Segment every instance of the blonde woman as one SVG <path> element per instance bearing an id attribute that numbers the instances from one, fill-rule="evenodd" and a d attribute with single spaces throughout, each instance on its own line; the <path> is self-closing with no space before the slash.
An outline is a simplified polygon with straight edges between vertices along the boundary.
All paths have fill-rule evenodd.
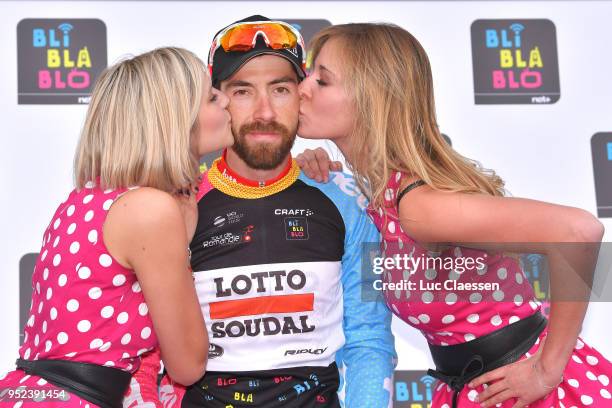
<path id="1" fill-rule="evenodd" d="M 32 305 L 15 371 L 8 373 L 0 382 L 4 401 L 18 407 L 120 407 L 131 378 L 140 365 L 141 355 L 159 347 L 167 370 L 174 379 L 184 384 L 191 384 L 203 375 L 207 359 L 208 338 L 189 269 L 188 244 L 194 232 L 197 219 L 195 196 L 189 189 L 197 184 L 199 156 L 232 144 L 226 97 L 212 88 L 204 66 L 193 53 L 179 48 L 161 48 L 120 62 L 104 71 L 95 86 L 75 157 L 75 188 L 57 209 L 43 235 L 43 242 L 33 275 Z"/>
<path id="2" fill-rule="evenodd" d="M 412 290 L 385 290 L 386 301 L 396 315 L 426 335 L 436 368 L 429 373 L 446 383 L 436 387 L 432 407 L 507 407 L 612 406 L 609 378 L 612 366 L 602 355 L 578 339 L 587 304 L 583 298 L 563 299 L 571 302 L 552 301 L 549 323 L 542 315 L 531 288 L 517 259 L 490 248 L 504 249 L 503 243 L 513 243 L 512 250 L 523 252 L 545 252 L 549 257 L 553 295 L 564 287 L 572 287 L 564 260 L 592 267 L 596 251 L 587 244 L 600 241 L 604 232 L 601 223 L 587 212 L 574 208 L 525 199 L 504 197 L 503 181 L 496 174 L 459 155 L 446 144 L 437 127 L 431 71 L 427 55 L 417 40 L 405 30 L 390 24 L 348 24 L 325 28 L 311 42 L 312 72 L 300 85 L 301 101 L 299 135 L 312 139 L 330 138 L 346 157 L 370 201 L 369 212 L 383 235 L 387 258 L 408 253 L 415 259 L 449 259 L 456 264 L 462 259 L 481 259 L 481 264 L 464 269 L 442 266 L 431 268 L 417 267 L 407 273 L 404 267 L 392 267 L 384 274 L 383 283 L 413 282 Z M 327 157 L 317 159 L 312 150 L 300 159 L 307 173 L 314 174 L 327 167 Z M 496 283 L 500 284 L 498 291 L 479 289 L 460 291 L 458 283 Z M 587 243 L 570 245 L 566 254 L 556 246 L 541 244 L 555 242 Z"/>

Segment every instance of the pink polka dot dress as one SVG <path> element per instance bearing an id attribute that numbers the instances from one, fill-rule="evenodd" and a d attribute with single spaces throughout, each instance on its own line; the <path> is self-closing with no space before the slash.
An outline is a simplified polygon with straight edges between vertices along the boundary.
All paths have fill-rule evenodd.
<path id="1" fill-rule="evenodd" d="M 30 314 L 25 329 L 24 342 L 19 351 L 19 357 L 26 360 L 59 359 L 97 364 L 121 369 L 133 373 L 140 366 L 140 356 L 158 345 L 145 301 L 134 272 L 123 267 L 109 254 L 103 239 L 103 225 L 111 205 L 125 190 L 102 190 L 89 184 L 85 189 L 72 191 L 66 201 L 59 206 L 44 234 L 40 254 L 35 266 L 32 279 L 33 288 Z M 1 402 L 0 406 L 29 407 L 95 407 L 95 405 L 73 394 L 67 394 L 68 400 L 40 401 L 13 399 L 9 402 Z M 35 389 L 56 389 L 40 377 L 27 375 L 22 370 L 16 370 L 0 377 L 0 389 L 24 386 Z"/>
<path id="2" fill-rule="evenodd" d="M 405 233 L 399 223 L 396 199 L 404 174 L 395 171 L 391 177 L 385 192 L 385 202 L 386 210 L 369 208 L 368 212 L 381 232 L 383 240 L 383 256 L 388 257 L 407 254 L 415 258 L 482 258 L 482 263 L 458 268 L 459 263 L 454 263 L 454 268 L 443 265 L 424 265 L 408 270 L 401 268 L 392 268 L 383 273 L 382 279 L 383 283 L 416 282 L 412 290 L 384 290 L 385 301 L 396 316 L 422 332 L 430 344 L 442 346 L 467 342 L 530 316 L 538 311 L 541 306 L 535 299 L 530 283 L 526 278 L 519 257 L 503 254 L 489 254 L 480 250 L 456 246 L 436 253 L 427 250 Z M 612 407 L 612 390 L 610 383 L 612 364 L 598 352 L 579 339 L 565 370 L 563 382 L 544 398 L 529 405 L 538 408 L 563 407 Z M 441 381 L 435 388 L 432 407 L 448 408 L 452 406 L 453 390 Z M 480 407 L 474 400 L 483 387 L 471 390 L 467 387 L 459 394 L 458 407 Z M 469 283 L 473 285 L 498 282 L 498 289 L 490 284 L 490 289 L 476 290 L 463 290 L 468 285 L 458 285 Z M 522 358 L 527 358 L 538 350 L 541 341 L 546 335 L 546 328 L 532 347 Z M 516 401 L 512 399 L 497 406 L 504 408 L 511 408 Z"/>

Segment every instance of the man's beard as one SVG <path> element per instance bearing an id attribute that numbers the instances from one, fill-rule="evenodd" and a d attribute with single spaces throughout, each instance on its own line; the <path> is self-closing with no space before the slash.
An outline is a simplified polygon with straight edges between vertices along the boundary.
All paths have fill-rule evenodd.
<path id="1" fill-rule="evenodd" d="M 255 122 L 244 124 L 237 131 L 232 127 L 235 141 L 231 148 L 250 168 L 261 170 L 272 170 L 279 166 L 285 159 L 290 152 L 295 140 L 297 129 L 290 130 L 286 127 L 278 122 L 273 121 L 271 122 Z M 258 143 L 249 143 L 246 139 L 246 135 L 251 132 L 266 132 L 279 134 L 281 137 L 280 144 L 264 142 Z"/>

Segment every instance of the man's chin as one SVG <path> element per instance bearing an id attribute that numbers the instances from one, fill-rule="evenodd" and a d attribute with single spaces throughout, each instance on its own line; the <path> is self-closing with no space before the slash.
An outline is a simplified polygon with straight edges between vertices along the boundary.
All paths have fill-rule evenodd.
<path id="1" fill-rule="evenodd" d="M 271 144 L 265 143 L 267 144 L 258 144 L 256 148 L 250 148 L 248 145 L 246 149 L 239 148 L 234 150 L 237 155 L 251 168 L 259 170 L 270 170 L 275 168 L 279 165 L 282 164 L 285 159 L 278 148 L 278 144 L 275 143 Z"/>
<path id="2" fill-rule="evenodd" d="M 278 167 L 284 162 L 285 158 L 271 157 L 263 157 L 259 156 L 257 157 L 251 157 L 245 161 L 249 167 L 258 170 L 272 170 Z"/>

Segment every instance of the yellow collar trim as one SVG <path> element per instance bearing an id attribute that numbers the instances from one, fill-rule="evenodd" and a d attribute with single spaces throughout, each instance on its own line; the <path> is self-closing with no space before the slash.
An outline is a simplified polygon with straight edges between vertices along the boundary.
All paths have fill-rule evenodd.
<path id="1" fill-rule="evenodd" d="M 221 158 L 217 158 L 213 163 L 207 174 L 209 180 L 212 186 L 224 193 L 233 197 L 248 199 L 258 199 L 272 195 L 284 190 L 294 183 L 298 178 L 300 173 L 300 169 L 295 160 L 291 158 L 291 167 L 288 173 L 282 178 L 272 184 L 263 187 L 247 186 L 231 180 L 222 174 L 217 165 Z"/>

